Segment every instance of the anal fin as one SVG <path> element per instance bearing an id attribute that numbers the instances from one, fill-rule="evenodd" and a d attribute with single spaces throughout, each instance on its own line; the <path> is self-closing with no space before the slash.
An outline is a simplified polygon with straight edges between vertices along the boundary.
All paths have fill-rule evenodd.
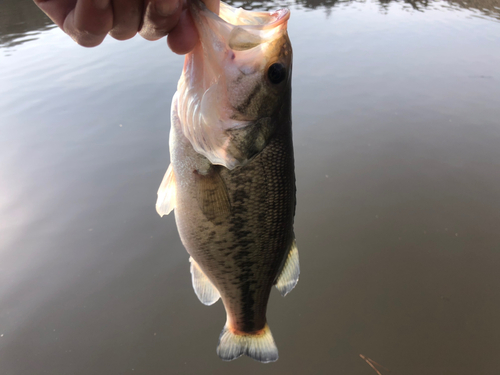
<path id="1" fill-rule="evenodd" d="M 166 172 L 158 190 L 157 194 L 158 196 L 156 204 L 156 210 L 160 216 L 168 215 L 175 207 L 176 193 L 176 188 L 175 175 L 173 169 L 172 164 L 170 164 Z"/>
<path id="2" fill-rule="evenodd" d="M 190 269 L 192 277 L 192 283 L 195 293 L 201 302 L 206 305 L 211 305 L 215 303 L 220 298 L 220 294 L 216 287 L 212 283 L 204 273 L 194 259 L 190 257 L 189 261 L 191 264 Z"/>
<path id="3" fill-rule="evenodd" d="M 299 279 L 300 272 L 299 259 L 298 249 L 296 244 L 296 240 L 294 239 L 282 270 L 276 282 L 276 287 L 279 291 L 282 296 L 286 296 L 296 285 Z"/>

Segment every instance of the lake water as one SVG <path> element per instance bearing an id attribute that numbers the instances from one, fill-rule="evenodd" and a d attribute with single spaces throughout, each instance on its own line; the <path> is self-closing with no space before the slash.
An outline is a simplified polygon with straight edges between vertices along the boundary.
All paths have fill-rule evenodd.
<path id="1" fill-rule="evenodd" d="M 160 218 L 155 211 L 156 192 L 169 162 L 168 140 L 170 103 L 184 60 L 169 51 L 164 40 L 150 43 L 138 37 L 124 43 L 109 39 L 95 49 L 81 48 L 51 24 L 30 0 L 2 0 L 0 7 L 0 375 L 221 374 L 322 374 L 377 375 L 360 354 L 381 364 L 394 375 L 498 375 L 500 366 L 500 81 L 500 4 L 498 0 L 448 1 L 369 1 L 301 0 L 296 3 L 244 3 L 255 8 L 274 8 L 285 4 L 293 10 L 288 29 L 294 48 L 293 112 L 298 201 L 295 225 L 302 270 L 298 287 L 284 299 L 273 290 L 267 317 L 281 355 L 278 363 L 263 365 L 246 357 L 226 364 L 214 352 L 226 317 L 221 302 L 209 308 L 200 304 L 191 287 L 188 258 L 178 236 L 173 215 Z"/>

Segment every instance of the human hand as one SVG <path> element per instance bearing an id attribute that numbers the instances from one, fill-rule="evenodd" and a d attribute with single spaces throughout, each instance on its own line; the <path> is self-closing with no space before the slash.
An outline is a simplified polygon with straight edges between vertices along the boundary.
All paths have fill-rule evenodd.
<path id="1" fill-rule="evenodd" d="M 198 34 L 184 0 L 34 0 L 38 7 L 43 11 L 65 32 L 79 44 L 86 47 L 93 47 L 101 44 L 107 34 L 118 40 L 124 40 L 132 38 L 137 32 L 147 40 L 156 40 L 166 35 L 169 47 L 176 53 L 185 54 L 192 50 L 198 41 Z"/>

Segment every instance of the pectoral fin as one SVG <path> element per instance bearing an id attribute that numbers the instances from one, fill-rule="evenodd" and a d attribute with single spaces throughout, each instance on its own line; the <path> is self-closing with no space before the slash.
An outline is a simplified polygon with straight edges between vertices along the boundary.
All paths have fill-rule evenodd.
<path id="1" fill-rule="evenodd" d="M 298 281 L 300 272 L 298 248 L 297 248 L 295 239 L 294 239 L 283 268 L 280 275 L 277 280 L 275 284 L 281 295 L 285 296 L 294 288 Z"/>
<path id="2" fill-rule="evenodd" d="M 219 172 L 220 167 L 216 166 L 211 166 L 209 170 L 204 174 L 196 171 L 197 194 L 197 198 L 199 206 L 207 218 L 212 221 L 218 218 L 224 217 L 230 213 L 231 207 L 228 193 L 224 182 Z"/>
<path id="3" fill-rule="evenodd" d="M 156 204 L 156 210 L 160 216 L 168 215 L 175 207 L 176 193 L 176 188 L 175 175 L 173 169 L 172 164 L 170 164 L 165 174 L 161 184 L 157 193 L 158 196 Z"/>
<path id="4" fill-rule="evenodd" d="M 215 303 L 220 297 L 220 293 L 203 272 L 197 263 L 190 256 L 189 260 L 191 264 L 190 269 L 192 277 L 192 283 L 195 293 L 201 302 L 206 305 L 211 305 Z"/>

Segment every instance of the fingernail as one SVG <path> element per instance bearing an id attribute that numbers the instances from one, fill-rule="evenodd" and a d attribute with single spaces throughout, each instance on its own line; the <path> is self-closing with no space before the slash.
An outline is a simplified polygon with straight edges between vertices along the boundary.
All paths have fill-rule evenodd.
<path id="1" fill-rule="evenodd" d="M 110 0 L 93 0 L 94 6 L 97 8 L 102 10 L 107 9 L 110 4 Z"/>
<path id="2" fill-rule="evenodd" d="M 177 10 L 179 6 L 180 2 L 179 0 L 155 0 L 155 9 L 158 14 L 162 16 L 170 16 L 174 14 Z"/>

